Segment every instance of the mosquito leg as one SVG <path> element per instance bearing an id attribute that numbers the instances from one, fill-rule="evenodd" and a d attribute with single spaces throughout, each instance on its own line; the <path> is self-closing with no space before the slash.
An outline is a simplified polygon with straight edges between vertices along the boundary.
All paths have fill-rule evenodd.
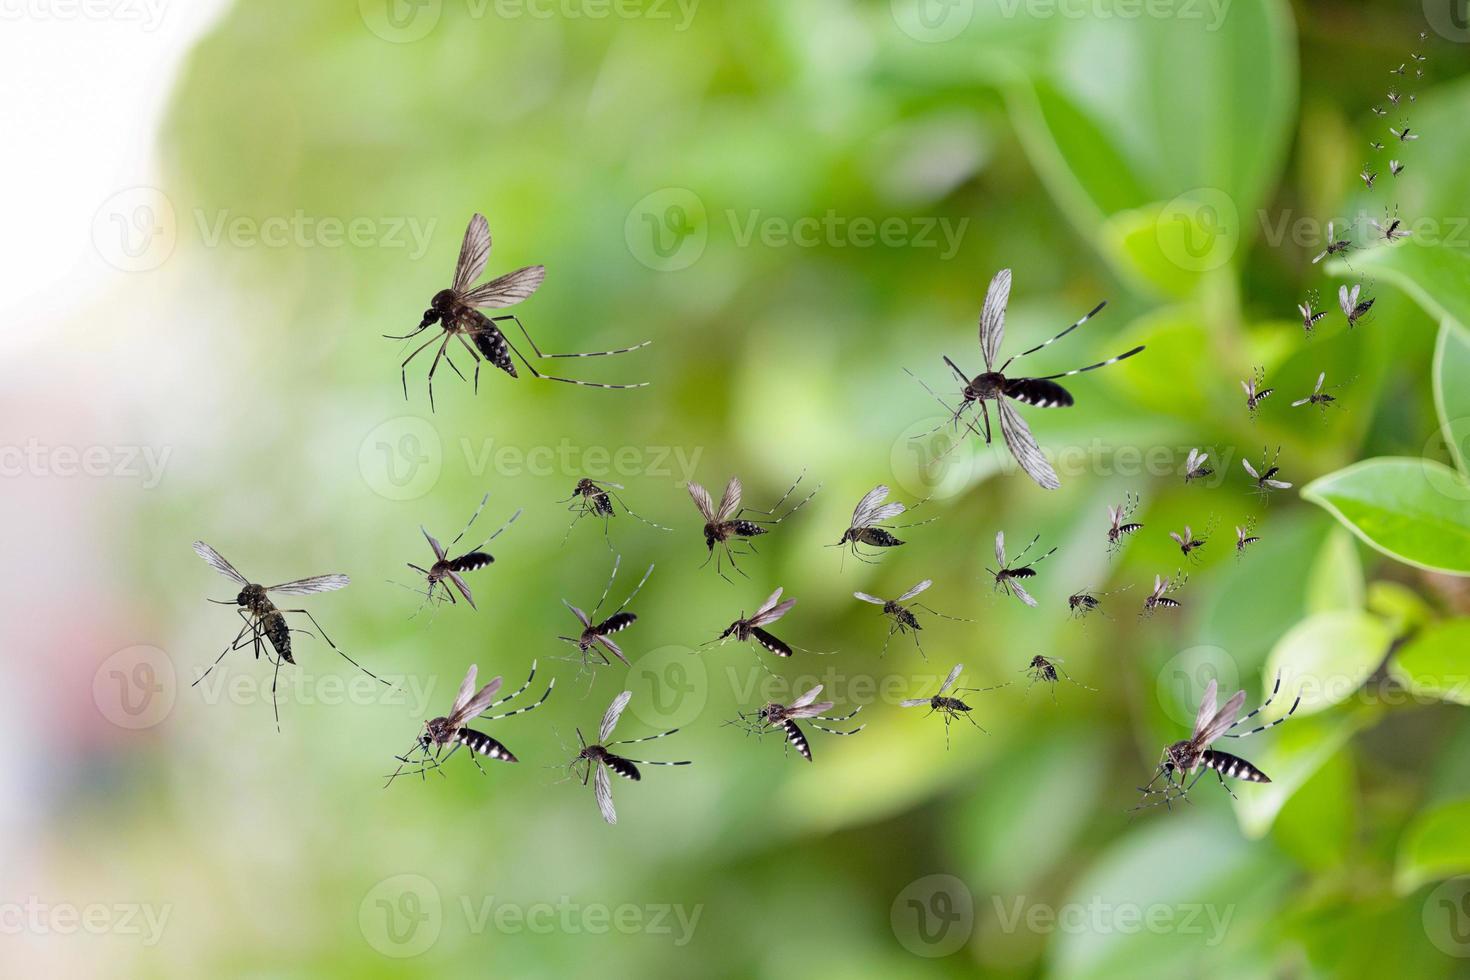
<path id="1" fill-rule="evenodd" d="M 478 392 L 478 377 L 481 359 L 479 354 L 472 345 L 468 342 L 463 334 L 456 334 L 462 344 L 469 352 L 474 364 L 474 375 L 473 390 L 476 395 Z"/>
<path id="2" fill-rule="evenodd" d="M 432 383 L 439 362 L 447 349 L 450 337 L 446 335 L 431 365 L 428 375 L 428 390 L 431 409 L 431 414 L 434 410 L 434 403 Z"/>
<path id="3" fill-rule="evenodd" d="M 506 343 L 509 348 L 535 378 L 542 380 L 548 380 L 588 387 L 608 389 L 630 389 L 647 387 L 650 382 L 645 382 L 630 384 L 614 384 L 593 382 L 566 378 L 544 374 L 536 369 L 507 338 Z"/>
<path id="4" fill-rule="evenodd" d="M 403 388 L 405 399 L 407 399 L 406 378 L 406 368 L 410 361 L 429 346 L 433 344 L 437 337 L 430 337 L 432 338 L 416 349 L 402 362 L 401 369 L 401 375 Z"/>
<path id="5" fill-rule="evenodd" d="M 541 359 L 566 358 L 574 358 L 613 355 L 635 351 L 651 344 L 651 340 L 628 347 L 598 352 L 555 354 L 548 354 L 541 351 L 529 333 L 516 315 L 511 314 L 490 318 L 492 322 L 498 324 L 508 321 L 513 321 L 526 338 L 536 356 Z"/>
<path id="6" fill-rule="evenodd" d="M 203 674 L 191 684 L 191 687 L 197 685 L 214 669 L 227 653 L 240 649 L 242 639 L 247 630 L 251 630 L 253 625 L 248 619 L 238 634 Z"/>
<path id="7" fill-rule="evenodd" d="M 309 611 L 304 609 L 281 610 L 282 612 L 301 613 L 308 617 L 319 632 L 323 640 L 337 653 L 364 673 L 386 686 L 393 686 L 388 682 L 369 671 L 335 645 Z"/>

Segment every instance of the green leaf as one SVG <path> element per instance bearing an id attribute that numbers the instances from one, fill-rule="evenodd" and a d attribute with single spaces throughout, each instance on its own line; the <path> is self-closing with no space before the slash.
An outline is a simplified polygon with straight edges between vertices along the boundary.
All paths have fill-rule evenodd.
<path id="1" fill-rule="evenodd" d="M 1381 714 L 1381 707 L 1363 706 L 1353 710 L 1344 709 L 1306 718 L 1296 717 L 1291 724 L 1283 726 L 1270 743 L 1254 751 L 1251 761 L 1270 777 L 1273 782 L 1251 786 L 1238 794 L 1234 804 L 1242 833 L 1255 839 L 1267 833 L 1290 800 L 1311 779 L 1341 750 L 1351 736 Z"/>
<path id="2" fill-rule="evenodd" d="M 1457 618 L 1426 627 L 1401 648 L 1390 665 L 1391 676 L 1413 694 L 1462 704 L 1470 704 L 1470 618 Z"/>
<path id="3" fill-rule="evenodd" d="M 1279 673 L 1282 679 L 1282 696 L 1301 696 L 1298 714 L 1311 714 L 1343 701 L 1352 696 L 1383 661 L 1393 637 L 1384 621 L 1368 613 L 1354 609 L 1316 613 L 1296 624 L 1276 644 L 1268 657 L 1264 675 L 1269 685 Z"/>
<path id="4" fill-rule="evenodd" d="M 1442 321 L 1434 355 L 1433 372 L 1434 397 L 1444 439 L 1451 457 L 1461 474 L 1470 477 L 1470 471 L 1467 467 L 1467 449 L 1470 445 L 1470 332 L 1463 323 L 1447 318 Z"/>
<path id="5" fill-rule="evenodd" d="M 1363 570 L 1350 534 L 1344 528 L 1336 527 L 1329 535 L 1317 556 L 1307 586 L 1306 608 L 1309 613 L 1358 609 L 1363 606 L 1365 591 Z"/>
<path id="6" fill-rule="evenodd" d="M 1462 799 L 1434 807 L 1419 814 L 1406 830 L 1400 844 L 1395 875 L 1395 885 L 1400 894 L 1406 894 L 1427 883 L 1470 872 L 1470 835 L 1465 832 L 1470 823 L 1470 799 Z"/>
<path id="7" fill-rule="evenodd" d="M 1302 490 L 1302 497 L 1323 507 L 1368 545 L 1400 562 L 1429 570 L 1462 575 L 1470 573 L 1470 482 L 1449 467 L 1431 460 L 1386 457 L 1362 461 L 1314 481 Z"/>
<path id="8" fill-rule="evenodd" d="M 1371 582 L 1368 588 L 1366 607 L 1389 622 L 1391 631 L 1397 636 L 1402 636 L 1433 619 L 1435 614 L 1431 606 L 1415 591 L 1402 584 L 1386 580 Z"/>
<path id="9" fill-rule="evenodd" d="M 1412 238 L 1393 245 L 1376 245 L 1352 254 L 1351 265 L 1342 260 L 1333 260 L 1328 269 L 1329 274 L 1360 279 L 1368 276 L 1384 279 L 1400 287 L 1436 319 L 1452 319 L 1463 328 L 1470 322 L 1470 255 L 1439 244 L 1430 244 Z"/>
<path id="10" fill-rule="evenodd" d="M 1354 769 L 1351 753 L 1333 752 L 1316 772 L 1306 779 L 1280 810 L 1273 824 L 1273 839 L 1303 865 L 1319 872 L 1340 867 L 1347 858 L 1356 827 Z M 1273 771 L 1273 786 L 1281 781 L 1282 769 Z"/>

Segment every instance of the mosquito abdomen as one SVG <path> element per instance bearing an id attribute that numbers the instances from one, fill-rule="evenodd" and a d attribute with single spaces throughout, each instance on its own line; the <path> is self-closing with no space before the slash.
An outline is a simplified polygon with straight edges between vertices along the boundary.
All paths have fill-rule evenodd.
<path id="1" fill-rule="evenodd" d="M 1223 776 L 1254 782 L 1268 783 L 1272 780 L 1260 770 L 1244 759 L 1224 752 L 1213 750 L 1206 750 L 1203 755 L 1203 763 L 1210 768 L 1214 769 Z"/>

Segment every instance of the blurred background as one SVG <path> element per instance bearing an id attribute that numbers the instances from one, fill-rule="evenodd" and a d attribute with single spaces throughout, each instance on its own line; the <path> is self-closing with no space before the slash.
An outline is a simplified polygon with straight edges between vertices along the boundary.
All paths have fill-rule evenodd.
<path id="1" fill-rule="evenodd" d="M 382 976 L 488 969 L 507 976 L 1271 976 L 1464 975 L 1470 952 L 1470 674 L 1464 481 L 1466 255 L 1467 43 L 1463 5 L 1202 0 L 811 0 L 482 0 L 14 4 L 0 37 L 7 125 L 3 391 L 6 681 L 0 690 L 8 788 L 0 803 L 0 960 L 8 974 Z M 451 275 L 466 221 L 478 210 L 495 234 L 488 274 L 544 262 L 547 283 L 515 311 L 547 352 L 654 344 L 624 357 L 546 362 L 563 375 L 651 387 L 609 392 L 481 371 L 478 392 L 440 364 L 430 413 L 423 354 L 399 381 L 407 334 Z M 1062 371 L 1144 343 L 1146 354 L 1073 382 L 1074 409 L 1023 411 L 1062 478 L 1044 493 L 997 448 L 954 442 L 941 408 L 904 368 L 954 399 L 941 354 L 978 372 L 975 324 L 989 277 L 1014 269 L 1007 352 L 1040 342 L 1105 298 L 1104 314 L 1025 364 L 1034 374 Z M 1279 673 L 1283 691 L 1258 721 L 1302 703 L 1289 724 L 1232 746 L 1276 781 L 1196 788 L 1188 805 L 1131 812 L 1165 745 L 1186 735 L 1207 682 L 1260 704 Z M 376 685 L 315 637 L 298 633 L 273 723 L 270 665 L 241 649 L 194 683 L 237 633 L 233 585 L 192 554 L 201 538 L 262 584 L 344 571 L 349 589 L 300 599 L 343 651 L 392 684 Z M 383 784 L 428 717 L 445 713 L 469 664 L 518 688 L 536 661 L 539 710 L 484 727 L 521 758 Z M 725 581 L 709 566 L 686 480 L 718 490 L 738 473 L 751 506 L 767 509 L 804 472 L 793 501 L 822 488 Z M 695 763 L 614 785 L 620 823 L 610 828 L 566 764 L 620 690 L 634 692 L 619 737 L 682 729 L 630 755 Z M 425 608 L 407 563 L 432 560 L 418 526 L 449 540 L 490 493 L 469 545 L 524 508 L 471 581 L 479 604 Z M 816 684 L 867 729 L 848 739 L 811 732 L 814 763 L 723 723 Z M 834 548 L 861 494 L 880 482 L 927 520 L 871 565 Z M 565 636 L 606 585 L 621 554 L 606 613 L 655 565 L 620 642 L 633 664 L 583 670 Z M 773 631 L 802 649 L 788 661 L 711 638 L 779 586 L 800 601 Z M 1405 457 L 1442 486 L 1431 507 L 1395 482 L 1365 496 L 1316 481 L 1370 457 Z M 999 529 L 1015 551 L 1039 534 L 1035 610 L 994 592 L 986 570 Z M 1330 220 L 1361 244 L 1395 205 L 1416 235 L 1408 244 L 1315 264 Z M 901 707 L 962 662 L 971 697 L 976 727 Z M 852 592 L 896 596 L 926 578 L 930 607 L 919 648 Z M 608 527 L 562 503 L 583 476 L 624 485 Z M 1257 500 L 1239 462 L 1277 448 L 1288 490 Z M 1106 508 L 1134 493 L 1143 528 L 1110 557 Z M 1349 331 L 1335 300 L 1343 282 L 1375 297 L 1371 318 Z M 1139 618 L 1155 577 L 1178 574 L 1180 610 Z M 1252 420 L 1239 385 L 1259 365 L 1275 393 Z M 1059 659 L 1070 682 L 1032 685 L 1023 669 L 1036 654 Z M 1209 451 L 1215 473 L 1185 485 L 1182 461 L 1192 446 Z M 1338 403 L 1292 408 L 1324 371 Z M 1166 535 L 1188 524 L 1209 543 L 1188 559 Z M 1101 594 L 1101 611 L 1075 620 L 1067 596 Z M 1331 310 L 1307 338 L 1297 307 Z M 1262 539 L 1237 557 L 1237 525 Z"/>

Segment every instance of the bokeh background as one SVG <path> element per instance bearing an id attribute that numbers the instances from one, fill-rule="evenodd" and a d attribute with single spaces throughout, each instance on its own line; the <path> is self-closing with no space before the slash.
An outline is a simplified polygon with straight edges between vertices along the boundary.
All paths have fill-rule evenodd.
<path id="1" fill-rule="evenodd" d="M 143 4 L 68 15 L 57 5 L 18 6 L 4 32 L 11 144 L 3 429 L 7 559 L 0 958 L 7 974 L 373 976 L 488 970 L 505 975 L 1463 976 L 1470 958 L 1470 730 L 1464 481 L 1466 256 L 1467 47 L 1462 5 L 1366 3 L 752 0 Z M 974 326 L 989 276 L 1015 269 L 1008 350 L 1043 339 L 1105 297 L 1105 314 L 1027 366 L 1058 371 L 1146 342 L 1145 355 L 1075 382 L 1075 409 L 1024 412 L 1062 473 L 1062 490 L 1043 493 L 997 451 L 927 435 L 942 413 L 904 367 L 953 396 L 940 354 L 978 371 Z M 653 339 L 625 358 L 553 362 L 564 374 L 652 387 L 604 392 L 482 372 L 478 394 L 441 364 L 429 413 L 421 358 L 400 389 L 401 341 L 450 275 L 466 220 L 482 210 L 496 238 L 489 271 L 546 263 L 546 286 L 517 310 L 545 350 L 596 350 Z M 1184 736 L 1208 680 L 1259 703 L 1279 671 L 1284 693 L 1263 719 L 1303 697 L 1292 723 L 1236 746 L 1277 780 L 1224 793 L 1210 776 L 1186 806 L 1129 813 L 1164 744 Z M 240 651 L 190 686 L 236 631 L 231 585 L 193 555 L 204 538 L 258 582 L 346 571 L 349 589 L 303 600 L 343 650 L 394 684 L 377 687 L 309 635 L 281 679 L 279 734 L 272 720 L 269 666 Z M 426 718 L 444 711 L 469 663 L 518 687 L 534 660 L 556 691 L 542 709 L 490 727 L 523 761 L 382 785 Z M 768 507 L 800 473 L 820 492 L 726 582 L 713 574 L 683 482 L 743 476 L 751 504 Z M 633 755 L 695 761 L 614 786 L 621 822 L 610 828 L 564 765 L 614 694 L 635 692 L 619 735 L 683 729 Z M 451 538 L 487 491 L 484 532 L 525 508 L 472 581 L 481 605 L 420 609 L 405 562 L 429 558 L 418 524 Z M 848 740 L 813 734 L 814 764 L 721 723 L 816 683 L 868 728 Z M 634 665 L 581 672 L 558 640 L 607 583 L 615 549 L 623 557 L 612 605 L 654 564 L 622 642 Z M 873 566 L 832 549 L 861 493 L 880 482 L 931 518 Z M 786 663 L 733 645 L 698 647 L 779 585 L 800 601 L 776 632 L 805 649 Z M 986 573 L 995 531 L 1059 549 L 1038 568 L 1036 610 L 993 594 Z M 933 608 L 974 622 L 927 619 L 923 652 L 899 636 L 853 590 L 894 596 L 926 577 Z M 1409 244 L 1314 265 L 1330 217 L 1360 242 L 1395 204 L 1416 233 Z M 623 501 L 667 532 L 619 515 L 607 530 L 557 504 L 583 475 L 623 483 Z M 970 687 L 982 733 L 896 704 L 931 692 L 956 661 Z M 1302 486 L 1374 456 L 1419 460 L 1405 479 L 1300 497 Z M 1277 445 L 1291 490 L 1258 502 L 1239 463 Z M 1145 527 L 1115 559 L 1105 552 L 1106 508 L 1134 492 Z M 1187 571 L 1179 612 L 1137 618 L 1152 578 Z M 1334 300 L 1343 281 L 1377 297 L 1372 320 L 1348 332 Z M 1023 668 L 1035 653 L 1058 657 L 1075 684 L 1029 687 Z M 1259 364 L 1277 392 L 1252 422 L 1238 384 Z M 1290 407 L 1324 370 L 1341 401 L 1328 412 Z M 1195 566 L 1166 537 L 1187 523 L 1211 538 Z M 1212 452 L 1214 477 L 1185 486 L 1182 459 L 1196 445 Z M 1295 308 L 1312 289 L 1332 311 L 1306 339 Z M 1407 117 L 1424 138 L 1376 152 L 1367 144 Z M 1101 616 L 1069 618 L 1067 595 L 1108 589 Z M 1237 560 L 1232 529 L 1250 518 L 1262 540 Z"/>

